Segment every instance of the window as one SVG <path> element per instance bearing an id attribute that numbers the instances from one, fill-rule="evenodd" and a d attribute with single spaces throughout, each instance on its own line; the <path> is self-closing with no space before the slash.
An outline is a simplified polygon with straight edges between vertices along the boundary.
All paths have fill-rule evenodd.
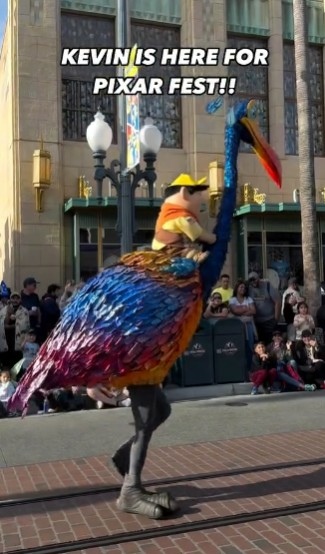
<path id="1" fill-rule="evenodd" d="M 263 278 L 263 262 L 262 239 L 262 232 L 248 232 L 247 236 L 248 254 L 248 273 L 254 271 L 258 273 Z"/>
<path id="2" fill-rule="evenodd" d="M 231 106 L 240 101 L 248 101 L 252 99 L 256 100 L 255 109 L 256 118 L 262 133 L 267 141 L 269 138 L 269 122 L 268 99 L 268 66 L 255 67 L 251 65 L 245 66 L 239 66 L 233 61 L 229 67 L 229 77 L 237 77 L 236 93 L 228 98 Z M 266 40 L 248 37 L 228 36 L 228 47 L 240 49 L 241 48 L 249 48 L 253 50 L 257 48 L 267 48 L 268 44 Z M 240 151 L 245 152 L 252 152 L 251 147 L 247 144 L 241 142 Z"/>
<path id="3" fill-rule="evenodd" d="M 267 269 L 268 275 L 265 275 L 270 279 L 272 283 L 278 282 L 280 291 L 286 290 L 289 277 L 296 277 L 299 285 L 303 285 L 303 265 L 301 239 L 301 233 L 289 232 L 266 232 L 266 239 Z"/>
<path id="4" fill-rule="evenodd" d="M 161 131 L 163 138 L 162 146 L 169 148 L 182 148 L 182 142 L 181 97 L 176 94 L 172 96 L 163 95 L 151 96 L 141 96 L 140 101 L 141 126 L 148 114 L 153 118 L 155 124 Z M 132 44 L 136 44 L 141 48 L 157 48 L 159 54 L 162 48 L 178 48 L 181 46 L 180 41 L 180 27 L 160 26 L 156 24 L 149 24 L 141 22 L 133 21 L 131 27 Z M 163 66 L 159 66 L 158 60 L 154 65 L 149 67 L 143 66 L 140 69 L 139 74 L 144 77 L 162 77 L 166 83 L 172 77 L 181 77 L 181 67 Z"/>
<path id="5" fill-rule="evenodd" d="M 297 111 L 296 82 L 295 61 L 294 44 L 290 43 L 284 43 L 284 89 L 285 111 L 285 151 L 287 155 L 298 155 L 298 120 Z M 310 86 L 311 98 L 312 122 L 314 146 L 314 156 L 325 156 L 324 141 L 324 114 L 323 107 L 324 101 L 323 78 L 323 60 L 322 47 L 314 46 L 309 46 L 310 73 L 311 87 Z"/>
<path id="6" fill-rule="evenodd" d="M 80 276 L 86 280 L 98 273 L 99 267 L 98 228 L 79 228 L 80 254 Z M 102 241 L 103 247 L 102 258 L 104 267 L 107 267 L 117 261 L 121 254 L 120 245 L 120 237 L 114 228 L 103 228 Z M 133 240 L 133 250 L 145 246 L 151 245 L 154 233 L 154 230 L 138 229 L 135 234 Z"/>
<path id="7" fill-rule="evenodd" d="M 92 94 L 94 78 L 103 76 L 107 78 L 115 76 L 115 67 L 91 65 L 87 66 L 65 66 L 61 68 L 62 82 L 62 114 L 63 140 L 84 140 L 86 136 L 86 129 L 93 119 L 99 105 L 113 131 L 113 142 L 117 143 L 116 114 L 116 98 L 104 93 L 98 97 Z M 115 47 L 115 24 L 114 19 L 83 14 L 69 13 L 63 12 L 61 16 L 61 48 L 68 48 L 92 48 Z"/>
<path id="8" fill-rule="evenodd" d="M 98 270 L 98 253 L 97 240 L 98 232 L 97 228 L 80 228 L 79 232 L 80 248 L 80 277 L 86 280 L 97 274 Z"/>

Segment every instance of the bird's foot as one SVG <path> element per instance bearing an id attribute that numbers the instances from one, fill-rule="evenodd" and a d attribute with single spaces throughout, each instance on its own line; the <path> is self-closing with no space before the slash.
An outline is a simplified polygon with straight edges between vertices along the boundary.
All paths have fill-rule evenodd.
<path id="1" fill-rule="evenodd" d="M 153 492 L 146 490 L 143 486 L 139 485 L 138 491 L 142 496 L 143 500 L 152 504 L 160 506 L 164 511 L 164 515 L 172 514 L 178 511 L 179 507 L 176 501 L 173 497 L 168 491 L 159 492 Z M 117 451 L 111 458 L 113 464 L 115 468 L 119 473 L 124 478 L 128 471 L 128 466 L 129 464 L 128 459 Z"/>
<path id="2" fill-rule="evenodd" d="M 118 509 L 123 512 L 146 516 L 151 519 L 161 519 L 167 514 L 163 507 L 155 503 L 148 500 L 147 495 L 143 493 L 141 489 L 132 489 L 134 488 L 123 491 L 122 490 L 116 504 Z"/>
<path id="3" fill-rule="evenodd" d="M 179 510 L 179 506 L 177 502 L 173 496 L 167 491 L 159 492 L 154 492 L 148 491 L 142 488 L 142 492 L 144 496 L 148 501 L 158 505 L 165 509 L 166 514 L 173 514 Z"/>

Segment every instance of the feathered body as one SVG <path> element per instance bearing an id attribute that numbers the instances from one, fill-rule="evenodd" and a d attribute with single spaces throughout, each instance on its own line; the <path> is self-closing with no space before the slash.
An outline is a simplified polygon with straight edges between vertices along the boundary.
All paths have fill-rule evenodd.
<path id="1" fill-rule="evenodd" d="M 158 384 L 162 382 L 177 359 L 185 350 L 199 323 L 202 311 L 202 291 L 200 278 L 196 263 L 191 260 L 179 257 L 179 252 L 169 249 L 169 253 L 139 252 L 124 256 L 117 265 L 100 273 L 80 290 L 64 310 L 59 323 L 20 382 L 12 402 L 16 409 L 24 410 L 32 393 L 41 388 L 51 389 L 76 385 L 94 386 L 99 383 L 106 383 L 117 388 L 135 384 Z"/>
<path id="2" fill-rule="evenodd" d="M 162 382 L 177 359 L 186 349 L 197 328 L 202 314 L 203 300 L 218 279 L 226 258 L 233 214 L 236 205 L 237 161 L 240 139 L 249 142 L 249 131 L 255 132 L 246 119 L 247 103 L 243 102 L 231 110 L 227 120 L 225 139 L 225 187 L 214 232 L 217 236 L 217 242 L 208 248 L 209 256 L 200 267 L 192 260 L 185 257 L 184 251 L 170 248 L 160 252 L 137 252 L 124 256 L 115 266 L 104 271 L 88 282 L 72 300 L 64 311 L 60 321 L 21 380 L 8 406 L 12 410 L 26 410 L 28 400 L 36 390 L 81 385 L 91 387 L 100 383 L 118 387 L 134 385 L 158 384 Z M 272 153 L 270 176 L 279 184 L 281 180 L 278 159 Z M 208 111 L 213 114 L 222 104 L 218 100 L 208 105 Z M 267 150 L 265 140 L 262 147 Z M 245 119 L 246 131 L 242 124 Z"/>

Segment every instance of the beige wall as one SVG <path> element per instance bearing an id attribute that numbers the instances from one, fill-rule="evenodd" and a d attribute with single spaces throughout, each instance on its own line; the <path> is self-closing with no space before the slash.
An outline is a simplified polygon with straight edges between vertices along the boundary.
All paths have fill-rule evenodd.
<path id="1" fill-rule="evenodd" d="M 25 276 L 35 276 L 41 283 L 41 292 L 51 282 L 61 282 L 63 275 L 63 265 L 64 247 L 62 227 L 62 215 L 63 189 L 61 175 L 61 140 L 60 85 L 58 65 L 59 53 L 59 3 L 47 0 L 43 4 L 43 9 L 31 11 L 29 2 L 18 0 L 11 0 L 10 8 L 17 25 L 14 29 L 17 52 L 17 64 L 13 60 L 16 78 L 16 115 L 17 119 L 15 133 L 18 141 L 17 166 L 20 174 L 16 184 L 20 192 L 20 220 L 18 228 L 18 243 L 19 261 L 15 269 L 14 283 L 16 288 L 20 286 Z M 39 147 L 41 137 L 44 141 L 44 148 L 50 151 L 52 158 L 52 180 L 51 189 L 44 194 L 44 213 L 38 213 L 35 208 L 35 194 L 32 182 L 32 169 L 33 151 Z"/>
<path id="2" fill-rule="evenodd" d="M 92 183 L 93 169 L 92 155 L 87 144 L 78 142 L 62 142 L 61 129 L 61 87 L 58 63 L 60 47 L 60 23 L 59 2 L 44 0 L 42 11 L 30 15 L 29 3 L 24 0 L 10 0 L 10 33 L 7 32 L 0 60 L 0 99 L 1 121 L 5 123 L 6 132 L 0 132 L 0 152 L 5 184 L 3 188 L 3 209 L 0 216 L 0 241 L 4 274 L 13 287 L 18 288 L 25 276 L 32 275 L 42 282 L 41 289 L 51 282 L 62 282 L 65 277 L 71 275 L 72 244 L 70 220 L 66 218 L 64 227 L 62 209 L 64 199 L 77 196 L 77 177 L 83 174 Z M 271 51 L 271 64 L 269 70 L 270 131 L 271 143 L 280 155 L 283 168 L 283 189 L 280 193 L 266 176 L 256 157 L 251 154 L 240 154 L 238 162 L 239 185 L 248 182 L 266 193 L 268 202 L 292 201 L 292 192 L 298 185 L 298 158 L 284 156 L 284 114 L 282 57 L 281 0 L 270 0 L 271 35 L 269 43 Z M 205 114 L 206 97 L 184 97 L 183 102 L 183 148 L 179 150 L 162 149 L 157 161 L 158 183 L 156 190 L 159 195 L 160 184 L 171 181 L 180 172 L 191 172 L 195 178 L 207 175 L 209 163 L 216 159 L 222 161 L 224 153 L 224 118 L 227 105 L 214 116 Z M 183 0 L 182 45 L 196 47 L 226 46 L 226 37 L 225 0 Z M 32 155 L 42 135 L 45 146 L 52 154 L 53 166 L 52 186 L 44 195 L 44 213 L 38 214 L 35 209 L 35 198 L 32 186 Z M 325 158 L 315 160 L 317 189 L 325 187 Z M 226 71 L 223 67 L 205 69 L 202 74 L 221 76 Z M 183 68 L 183 75 L 199 75 L 203 72 L 196 68 Z M 235 245 L 234 241 L 225 269 L 231 272 Z M 118 147 L 111 147 L 107 159 L 118 157 Z M 12 111 L 11 98 L 15 98 L 15 118 Z M 15 240 L 14 259 L 9 245 Z M 211 227 L 214 221 L 205 220 L 206 224 Z M 12 141 L 12 133 L 18 142 Z M 104 185 L 108 194 L 108 182 Z M 13 260 L 15 267 L 14 276 L 12 265 Z M 18 62 L 14 62 L 15 52 Z"/>
<path id="3" fill-rule="evenodd" d="M 7 283 L 11 283 L 13 276 L 13 268 L 15 260 L 13 256 L 15 236 L 11 231 L 15 226 L 15 219 L 14 204 L 15 192 L 14 162 L 13 124 L 13 78 L 11 64 L 11 60 L 13 51 L 10 25 L 7 25 L 2 46 L 0 57 L 0 119 L 1 123 L 0 140 L 0 164 L 2 176 L 1 193 L 0 228 L 0 248 L 1 274 Z"/>

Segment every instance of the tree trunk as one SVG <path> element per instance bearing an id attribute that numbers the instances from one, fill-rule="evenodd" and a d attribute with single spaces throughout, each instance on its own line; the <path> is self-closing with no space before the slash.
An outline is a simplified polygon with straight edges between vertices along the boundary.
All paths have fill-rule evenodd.
<path id="1" fill-rule="evenodd" d="M 321 303 L 319 253 L 317 223 L 315 178 L 314 167 L 314 153 L 311 110 L 308 39 L 308 15 L 307 0 L 293 0 L 294 34 L 297 99 L 298 125 L 299 165 L 300 183 L 299 181 L 302 228 L 302 246 L 305 296 L 311 313 L 314 317 Z"/>

